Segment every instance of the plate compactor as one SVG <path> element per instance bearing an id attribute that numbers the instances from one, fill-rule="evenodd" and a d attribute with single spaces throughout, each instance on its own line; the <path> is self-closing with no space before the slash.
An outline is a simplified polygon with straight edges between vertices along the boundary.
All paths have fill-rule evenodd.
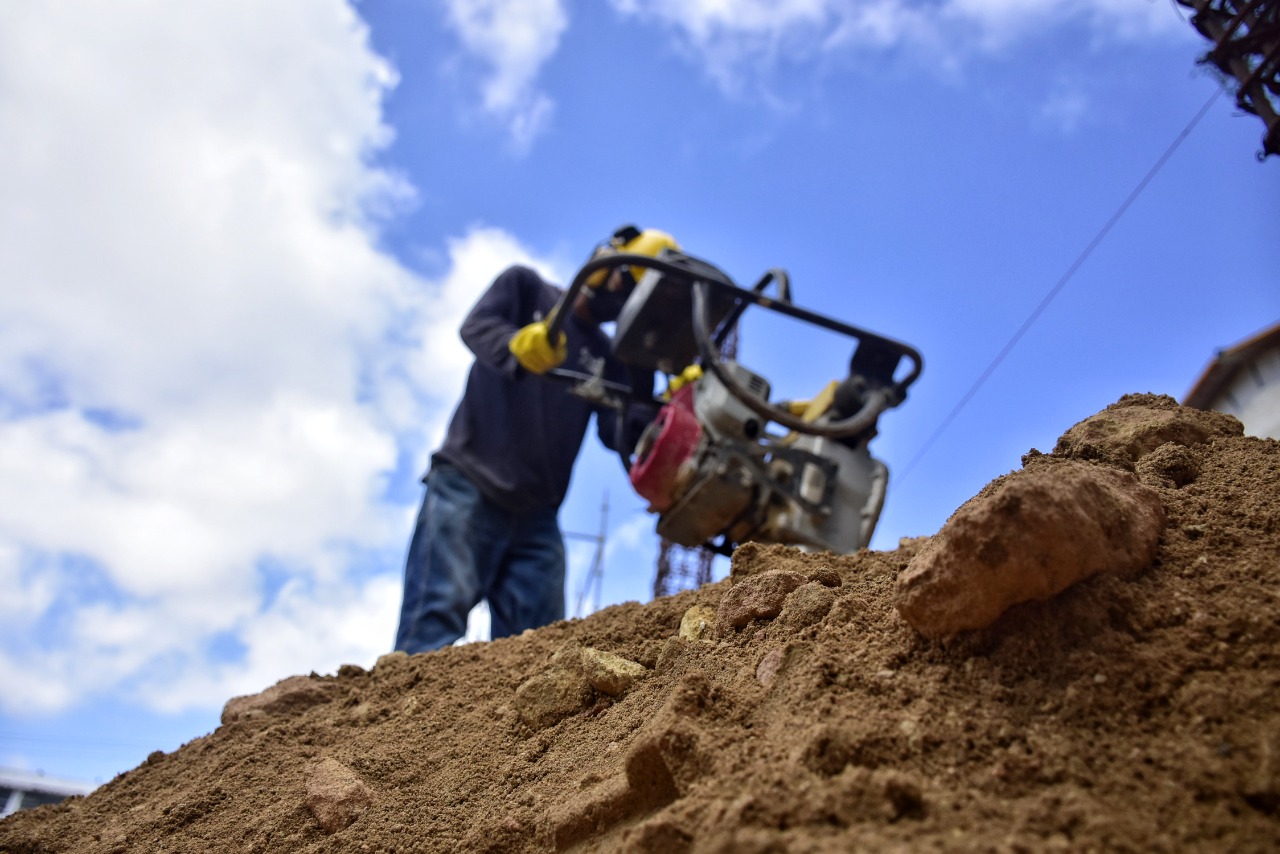
<path id="1" fill-rule="evenodd" d="M 888 468 L 868 451 L 881 413 L 900 404 L 923 367 L 915 348 L 793 305 L 785 272 L 772 269 L 751 289 L 739 287 L 712 264 L 668 248 L 656 256 L 613 254 L 597 258 L 584 265 L 547 320 L 553 339 L 591 274 L 619 267 L 644 268 L 617 319 L 612 350 L 621 362 L 679 377 L 659 398 L 603 379 L 603 365 L 594 376 L 556 369 L 549 376 L 572 384 L 574 393 L 624 413 L 636 405 L 659 408 L 631 454 L 623 456 L 633 487 L 658 517 L 657 534 L 684 547 L 705 546 L 726 555 L 744 541 L 789 544 L 809 550 L 851 553 L 868 545 L 880 515 L 888 485 Z M 813 400 L 799 403 L 770 402 L 770 382 L 721 352 L 748 307 L 775 312 L 853 339 L 856 344 L 845 379 L 833 382 Z"/>

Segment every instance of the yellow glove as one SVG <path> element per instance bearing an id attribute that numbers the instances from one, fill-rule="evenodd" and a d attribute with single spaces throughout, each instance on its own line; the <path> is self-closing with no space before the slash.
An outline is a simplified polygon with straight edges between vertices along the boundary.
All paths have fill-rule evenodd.
<path id="1" fill-rule="evenodd" d="M 703 373 L 702 368 L 698 365 L 688 365 L 680 374 L 670 377 L 666 389 L 663 394 L 663 400 L 669 400 L 673 394 L 686 385 L 696 381 L 702 377 Z"/>
<path id="2" fill-rule="evenodd" d="M 557 343 L 553 346 L 550 341 L 547 323 L 540 321 L 529 324 L 518 331 L 509 342 L 508 347 L 523 368 L 534 374 L 542 374 L 562 364 L 567 356 L 566 336 L 563 332 L 559 333 Z"/>
<path id="3" fill-rule="evenodd" d="M 835 393 L 840 384 L 833 380 L 811 400 L 789 401 L 783 402 L 778 405 L 793 416 L 799 417 L 806 422 L 812 423 L 828 411 L 834 403 Z M 782 438 L 781 443 L 787 445 L 794 443 L 799 437 L 798 432 L 792 431 Z"/>
<path id="4" fill-rule="evenodd" d="M 832 380 L 820 393 L 811 400 L 793 401 L 782 404 L 792 415 L 800 417 L 807 422 L 813 422 L 830 408 L 834 401 L 835 392 L 839 383 Z"/>

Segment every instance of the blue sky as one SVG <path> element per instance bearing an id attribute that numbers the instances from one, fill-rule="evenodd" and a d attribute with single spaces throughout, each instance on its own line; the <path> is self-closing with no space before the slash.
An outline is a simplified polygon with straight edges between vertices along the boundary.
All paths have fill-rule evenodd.
<path id="1" fill-rule="evenodd" d="M 893 474 L 874 548 L 935 531 L 958 505 L 1079 420 L 1132 391 L 1183 395 L 1214 351 L 1280 320 L 1280 161 L 1257 162 L 1263 126 L 1221 95 L 1043 313 L 953 420 L 953 409 L 1220 86 L 1193 62 L 1205 47 L 1174 3 L 1161 0 L 699 0 L 443 0 L 221 0 L 215 3 L 5 4 L 0 44 L 0 587 L 0 765 L 100 781 L 215 728 L 223 702 L 292 674 L 371 664 L 392 644 L 403 552 L 420 494 L 417 479 L 449 416 L 469 361 L 456 324 L 495 273 L 517 261 L 566 282 L 597 240 L 625 221 L 664 229 L 746 286 L 772 266 L 789 270 L 797 304 L 914 344 L 924 355 L 925 373 L 871 446 Z M 605 494 L 611 506 L 602 603 L 648 598 L 654 563 L 653 525 L 609 454 L 587 447 L 561 517 L 566 530 L 595 534 Z M 845 372 L 849 342 L 747 314 L 741 360 L 773 382 L 775 396 L 804 397 Z M 590 543 L 572 548 L 570 604 L 592 557 Z"/>

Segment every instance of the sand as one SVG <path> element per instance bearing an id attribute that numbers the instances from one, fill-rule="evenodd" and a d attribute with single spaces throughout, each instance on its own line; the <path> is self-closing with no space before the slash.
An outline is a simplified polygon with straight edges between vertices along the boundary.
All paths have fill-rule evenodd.
<path id="1" fill-rule="evenodd" d="M 346 665 L 335 675 L 298 675 L 257 696 L 229 701 L 221 727 L 169 754 L 157 753 L 88 796 L 16 814 L 0 822 L 0 852 L 412 851 L 837 852 L 856 851 L 1280 851 L 1280 442 L 1244 437 L 1233 418 L 1180 408 L 1170 397 L 1131 395 L 1068 430 L 1051 453 L 1033 452 L 963 507 L 939 534 L 906 541 L 896 550 L 837 556 L 750 544 L 735 553 L 730 579 L 644 604 L 628 603 L 512 638 L 415 656 L 387 655 L 370 671 Z M 971 547 L 981 557 L 947 564 L 947 584 L 967 565 L 965 589 L 988 583 L 1007 598 L 1010 577 L 1053 578 L 1053 584 L 1028 584 L 983 628 L 908 622 L 915 581 L 940 552 L 963 556 L 966 541 L 1019 543 L 1035 547 L 1014 561 L 994 545 Z M 1142 526 L 1125 509 L 1103 513 L 1099 536 L 1126 558 L 1075 558 L 1067 545 L 1085 529 L 1072 513 L 1020 530 L 1008 482 L 1026 480 L 1050 506 L 1066 468 L 1140 495 Z M 1092 561 L 1097 564 L 1062 586 L 1059 569 Z M 1149 552 L 1136 530 L 1156 525 Z"/>

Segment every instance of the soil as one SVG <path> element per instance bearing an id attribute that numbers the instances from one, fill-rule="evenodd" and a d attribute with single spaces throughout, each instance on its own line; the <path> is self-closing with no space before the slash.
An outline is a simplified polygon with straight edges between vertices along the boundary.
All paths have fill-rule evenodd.
<path id="1" fill-rule="evenodd" d="M 1084 464 L 1126 474 L 1157 493 L 1164 515 L 1153 557 L 1135 571 L 1099 571 L 1041 600 L 1012 605 L 986 627 L 927 637 L 899 614 L 899 577 L 933 538 L 904 541 L 900 549 L 839 556 L 748 544 L 736 552 L 730 579 L 644 604 L 630 603 L 514 637 L 415 656 L 385 655 L 372 670 L 346 665 L 335 675 L 293 677 L 261 695 L 231 701 L 219 729 L 168 754 L 159 752 L 88 796 L 16 814 L 0 822 L 0 852 L 413 851 L 840 852 L 853 851 L 1280 851 L 1280 442 L 1244 437 L 1233 418 L 1180 408 L 1171 398 L 1131 394 L 1067 432 L 1051 454 L 1028 453 L 1023 471 Z M 999 479 L 965 506 L 998 497 Z"/>

